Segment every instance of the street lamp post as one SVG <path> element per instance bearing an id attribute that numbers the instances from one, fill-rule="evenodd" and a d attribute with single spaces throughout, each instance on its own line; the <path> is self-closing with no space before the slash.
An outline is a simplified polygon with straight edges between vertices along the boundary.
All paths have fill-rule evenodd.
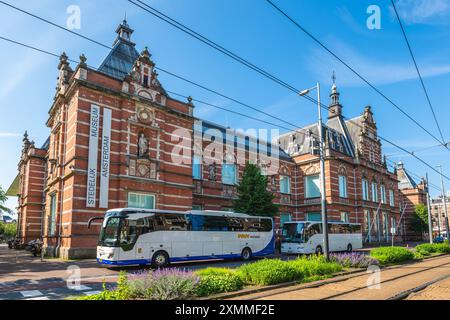
<path id="1" fill-rule="evenodd" d="M 326 194 L 325 173 L 324 150 L 323 128 L 322 123 L 321 99 L 320 96 L 320 82 L 315 87 L 301 91 L 299 94 L 301 97 L 307 95 L 310 91 L 315 89 L 317 90 L 318 120 L 319 146 L 320 169 L 321 191 L 321 214 L 322 220 L 323 242 L 323 251 L 325 256 L 328 261 L 329 259 L 329 248 L 328 225 L 328 221 L 326 207 Z"/>
<path id="2" fill-rule="evenodd" d="M 440 165 L 436 167 L 438 167 L 440 168 L 441 178 L 441 183 L 442 201 L 444 209 L 445 219 L 445 223 L 447 239 L 450 239 L 449 233 L 450 235 L 449 225 L 448 214 L 446 204 L 445 191 L 442 173 L 442 166 Z"/>
<path id="3" fill-rule="evenodd" d="M 432 222 L 431 211 L 430 198 L 429 191 L 428 172 L 426 175 L 426 187 L 427 207 L 428 217 L 429 241 L 432 245 L 433 241 L 433 232 L 432 234 L 433 229 Z"/>

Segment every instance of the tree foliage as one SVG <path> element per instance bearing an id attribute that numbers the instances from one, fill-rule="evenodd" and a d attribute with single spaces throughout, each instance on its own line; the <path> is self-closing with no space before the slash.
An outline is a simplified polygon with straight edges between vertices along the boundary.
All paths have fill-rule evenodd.
<path id="1" fill-rule="evenodd" d="M 5 204 L 5 203 L 8 199 L 6 195 L 6 193 L 0 185 L 0 210 L 4 211 L 9 212 L 9 209 L 3 205 Z"/>
<path id="2" fill-rule="evenodd" d="M 237 212 L 246 213 L 251 215 L 266 216 L 275 216 L 278 212 L 278 206 L 273 203 L 274 196 L 267 188 L 268 181 L 266 176 L 262 175 L 259 167 L 251 163 L 247 163 L 240 183 L 237 187 L 237 190 L 239 195 L 238 199 L 234 201 L 234 210 Z"/>
<path id="3" fill-rule="evenodd" d="M 411 223 L 411 228 L 416 232 L 422 234 L 428 230 L 428 213 L 427 206 L 423 204 L 418 204 L 415 206 L 415 210 Z"/>

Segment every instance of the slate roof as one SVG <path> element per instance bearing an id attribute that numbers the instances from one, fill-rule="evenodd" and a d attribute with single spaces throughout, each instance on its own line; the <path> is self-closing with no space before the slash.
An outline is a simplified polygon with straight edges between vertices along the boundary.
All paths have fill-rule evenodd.
<path id="1" fill-rule="evenodd" d="M 226 138 L 227 128 L 214 123 L 208 121 L 202 120 L 202 133 L 204 134 L 207 130 L 212 129 L 218 130 L 222 133 L 223 141 L 224 145 L 226 142 Z M 257 151 L 259 152 L 261 151 L 269 156 L 273 155 L 271 153 L 272 144 L 266 141 L 258 139 L 256 141 Z M 282 148 L 278 147 L 279 159 L 286 161 L 293 162 L 293 160 Z M 234 143 L 235 148 L 243 146 L 237 143 L 242 143 L 242 139 L 238 139 L 238 137 L 243 137 L 239 133 L 230 128 L 228 129 L 233 131 Z M 247 137 L 245 137 L 245 150 L 249 150 L 250 143 L 250 139 Z M 199 130 L 196 127 L 195 130 Z"/>
<path id="2" fill-rule="evenodd" d="M 398 186 L 399 190 L 408 189 L 413 189 L 417 187 L 417 183 L 414 180 L 404 168 L 402 163 L 399 163 L 399 165 L 397 171 L 397 176 L 399 181 Z"/>
<path id="3" fill-rule="evenodd" d="M 134 43 L 118 38 L 118 39 L 110 52 L 98 69 L 99 71 L 119 80 L 123 80 L 130 72 L 135 62 L 139 56 L 139 54 L 135 47 Z"/>

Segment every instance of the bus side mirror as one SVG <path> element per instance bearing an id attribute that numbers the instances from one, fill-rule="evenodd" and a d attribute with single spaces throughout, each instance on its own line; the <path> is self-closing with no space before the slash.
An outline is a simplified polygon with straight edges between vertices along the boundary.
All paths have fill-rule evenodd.
<path id="1" fill-rule="evenodd" d="M 94 218 L 90 218 L 88 221 L 87 228 L 90 229 L 91 223 L 96 220 L 102 220 L 105 218 L 103 217 L 92 217 Z"/>

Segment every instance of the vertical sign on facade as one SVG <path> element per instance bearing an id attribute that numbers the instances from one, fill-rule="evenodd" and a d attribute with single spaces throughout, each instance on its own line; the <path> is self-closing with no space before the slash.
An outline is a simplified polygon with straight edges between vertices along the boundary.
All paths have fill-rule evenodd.
<path id="1" fill-rule="evenodd" d="M 99 208 L 108 208 L 109 192 L 109 186 L 110 164 L 110 151 L 111 133 L 112 111 L 109 109 L 105 108 L 103 114 L 102 136 L 101 153 L 100 180 L 100 187 Z"/>
<path id="2" fill-rule="evenodd" d="M 96 207 L 96 197 L 97 175 L 98 144 L 99 132 L 99 128 L 100 110 L 99 106 L 91 105 L 90 125 L 89 132 L 89 148 L 88 161 L 87 184 L 86 207 Z"/>

